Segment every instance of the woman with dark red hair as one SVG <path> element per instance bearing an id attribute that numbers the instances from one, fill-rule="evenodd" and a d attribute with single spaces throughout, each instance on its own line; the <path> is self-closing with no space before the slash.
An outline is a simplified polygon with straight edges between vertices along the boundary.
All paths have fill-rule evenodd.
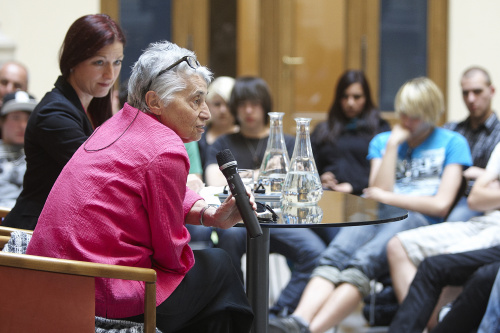
<path id="1" fill-rule="evenodd" d="M 119 25 L 108 16 L 103 14 L 82 16 L 70 26 L 60 50 L 60 64 L 61 75 L 57 80 L 53 89 L 46 94 L 35 109 L 28 122 L 25 137 L 25 149 L 27 165 L 22 192 L 18 198 L 16 204 L 2 223 L 6 226 L 33 230 L 50 191 L 60 172 L 75 152 L 91 134 L 95 128 L 112 116 L 111 90 L 120 72 L 123 56 L 125 37 Z"/>

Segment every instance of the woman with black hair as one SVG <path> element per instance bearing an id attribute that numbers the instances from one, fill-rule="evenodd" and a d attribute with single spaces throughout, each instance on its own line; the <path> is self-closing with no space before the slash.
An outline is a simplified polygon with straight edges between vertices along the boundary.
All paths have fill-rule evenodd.
<path id="1" fill-rule="evenodd" d="M 368 153 L 368 146 L 371 139 L 378 133 L 391 130 L 389 124 L 380 117 L 380 113 L 372 101 L 369 85 L 362 71 L 356 70 L 348 70 L 339 78 L 333 103 L 329 111 L 327 120 L 317 125 L 311 136 L 311 142 L 316 164 L 324 188 L 348 193 L 361 194 L 362 190 L 368 186 L 368 181 L 370 165 L 366 157 Z"/>

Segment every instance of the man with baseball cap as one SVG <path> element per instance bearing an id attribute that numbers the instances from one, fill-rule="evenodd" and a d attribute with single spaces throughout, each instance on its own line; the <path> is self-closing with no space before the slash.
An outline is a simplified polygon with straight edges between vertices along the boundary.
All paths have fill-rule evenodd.
<path id="1" fill-rule="evenodd" d="M 26 164 L 24 150 L 24 134 L 28 119 L 38 102 L 27 93 L 23 91 L 18 91 L 4 96 L 3 103 L 0 113 L 1 138 L 0 143 L 0 207 L 12 208 L 16 200 L 22 189 L 23 178 L 26 170 Z"/>

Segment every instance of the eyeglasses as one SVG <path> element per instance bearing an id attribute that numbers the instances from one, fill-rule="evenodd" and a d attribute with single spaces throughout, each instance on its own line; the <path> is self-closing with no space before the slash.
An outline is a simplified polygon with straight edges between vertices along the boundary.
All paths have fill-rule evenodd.
<path id="1" fill-rule="evenodd" d="M 146 94 L 150 89 L 152 82 L 169 70 L 175 67 L 181 63 L 185 61 L 188 65 L 190 67 L 195 70 L 201 66 L 200 64 L 195 57 L 191 56 L 185 56 L 180 59 L 165 69 L 160 71 L 149 83 L 146 90 L 145 91 Z"/>

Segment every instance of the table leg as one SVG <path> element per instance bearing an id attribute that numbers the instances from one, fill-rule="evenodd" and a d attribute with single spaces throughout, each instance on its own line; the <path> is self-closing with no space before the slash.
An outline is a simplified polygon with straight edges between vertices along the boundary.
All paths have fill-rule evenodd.
<path id="1" fill-rule="evenodd" d="M 246 290 L 249 301 L 254 313 L 254 320 L 251 333 L 268 333 L 269 284 L 269 264 L 270 232 L 269 228 L 262 228 L 263 234 L 260 236 L 252 239 L 247 236 L 246 280 L 247 284 Z"/>

